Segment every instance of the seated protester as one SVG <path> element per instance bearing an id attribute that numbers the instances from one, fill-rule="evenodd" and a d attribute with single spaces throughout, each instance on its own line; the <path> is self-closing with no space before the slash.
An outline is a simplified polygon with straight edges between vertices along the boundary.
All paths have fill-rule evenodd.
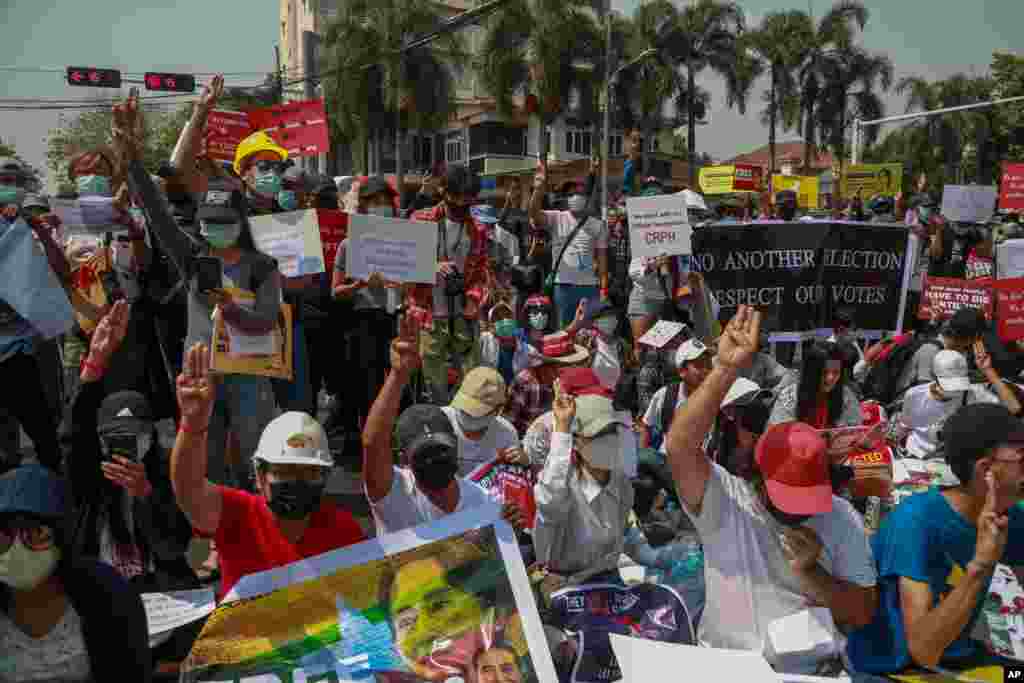
<path id="1" fill-rule="evenodd" d="M 115 570 L 103 563 L 75 558 L 64 534 L 65 494 L 62 481 L 40 465 L 23 465 L 0 476 L 0 652 L 2 656 L 1 682 L 18 683 L 29 681 L 55 681 L 78 683 L 97 681 L 151 681 L 152 673 L 146 614 L 140 597 Z"/>
<path id="2" fill-rule="evenodd" d="M 488 313 L 488 318 L 493 330 L 482 332 L 478 341 L 480 349 L 479 353 L 481 366 L 495 369 L 500 373 L 507 386 L 511 384 L 518 373 L 529 367 L 529 346 L 528 335 L 520 328 L 511 305 L 503 301 L 494 305 Z"/>
<path id="3" fill-rule="evenodd" d="M 708 348 L 699 340 L 694 338 L 686 341 L 678 349 L 675 355 L 675 364 L 680 381 L 667 384 L 655 393 L 639 423 L 641 448 L 652 447 L 652 444 L 660 444 L 659 449 L 664 452 L 663 438 L 668 426 L 664 421 L 665 417 L 671 417 L 674 413 L 700 385 L 712 369 L 712 355 Z"/>
<path id="4" fill-rule="evenodd" d="M 68 473 L 70 534 L 67 540 L 77 556 L 97 558 L 110 565 L 141 593 L 198 588 L 198 579 L 190 567 L 186 557 L 193 529 L 175 500 L 170 479 L 168 458 L 159 444 L 152 408 L 146 398 L 137 392 L 123 391 L 108 395 L 102 380 L 129 328 L 129 305 L 125 301 L 117 302 L 97 327 L 81 372 L 81 384 L 67 411 L 60 438 Z"/>
<path id="5" fill-rule="evenodd" d="M 755 447 L 759 439 L 766 432 L 774 397 L 772 393 L 739 376 L 730 389 L 721 406 L 719 416 L 706 450 L 709 458 L 731 474 L 742 479 L 750 480 L 754 472 Z"/>
<path id="6" fill-rule="evenodd" d="M 718 362 L 702 384 L 677 413 L 667 438 L 667 455 L 680 499 L 703 540 L 707 597 L 697 636 L 702 644 L 712 647 L 762 652 L 772 622 L 807 609 L 809 604 L 825 607 L 842 630 L 868 624 L 877 602 L 875 571 L 863 524 L 850 503 L 833 495 L 825 442 L 809 425 L 793 422 L 770 428 L 758 441 L 750 482 L 735 476 L 707 458 L 701 447 L 739 370 L 757 348 L 760 313 L 742 305 L 718 342 Z M 818 670 L 818 662 L 804 662 L 797 673 Z"/>
<path id="7" fill-rule="evenodd" d="M 985 652 L 970 636 L 985 602 L 997 562 L 1010 565 L 1019 578 L 1024 576 L 1024 515 L 1017 503 L 1022 499 L 1022 457 L 1024 453 L 1024 427 L 1003 406 L 980 404 L 962 407 L 945 422 L 942 438 L 946 460 L 961 483 L 957 486 L 914 495 L 895 508 L 884 520 L 871 542 L 877 563 L 880 586 L 880 600 L 872 621 L 850 635 L 846 652 L 854 671 L 875 674 L 897 673 L 914 666 L 964 668 L 985 662 Z"/>
<path id="8" fill-rule="evenodd" d="M 1012 414 L 1019 414 L 1021 406 L 1015 394 L 991 366 L 991 360 L 984 352 L 980 342 L 975 342 L 975 351 L 979 356 L 978 364 L 998 393 L 994 393 L 983 386 L 970 384 L 968 364 L 962 353 L 949 350 L 940 351 L 933 360 L 933 371 L 937 381 L 913 387 L 905 393 L 898 423 L 898 434 L 906 436 L 906 452 L 909 456 L 922 459 L 934 456 L 938 451 L 942 430 L 946 420 L 964 406 L 980 403 L 997 404 L 1002 401 Z"/>
<path id="9" fill-rule="evenodd" d="M 835 313 L 832 325 L 834 333 L 826 340 L 837 345 L 843 357 L 843 366 L 844 378 L 848 381 L 852 378 L 854 369 L 858 362 L 864 360 L 864 353 L 856 337 L 854 314 L 852 310 L 846 309 L 840 309 Z"/>
<path id="10" fill-rule="evenodd" d="M 899 377 L 896 381 L 896 395 L 900 395 L 912 386 L 933 381 L 932 364 L 934 357 L 940 350 L 945 349 L 967 353 L 981 332 L 975 315 L 967 309 L 961 309 L 940 328 L 938 339 L 932 339 L 918 332 L 914 341 L 919 347 L 909 361 L 900 371 Z"/>
<path id="11" fill-rule="evenodd" d="M 769 353 L 757 351 L 752 359 L 750 366 L 740 371 L 740 377 L 750 380 L 764 390 L 779 391 L 792 375 L 787 367 L 780 363 Z M 762 333 L 761 344 L 766 348 L 768 343 L 767 335 Z"/>
<path id="12" fill-rule="evenodd" d="M 529 343 L 539 349 L 544 336 L 555 331 L 555 318 L 553 314 L 553 305 L 549 297 L 539 294 L 534 294 L 527 299 L 523 308 L 523 321 Z"/>
<path id="13" fill-rule="evenodd" d="M 617 334 L 619 327 L 619 315 L 615 307 L 609 302 L 595 300 L 587 302 L 582 319 L 570 326 L 570 333 L 574 335 L 574 340 L 589 351 L 592 359 L 591 366 L 606 387 L 613 390 L 619 382 L 625 358 L 623 342 Z"/>
<path id="14" fill-rule="evenodd" d="M 803 422 L 817 429 L 828 429 L 857 426 L 863 421 L 857 396 L 843 379 L 843 355 L 838 345 L 827 342 L 815 342 L 804 353 L 798 382 L 784 387 L 778 395 L 769 420 L 770 425 L 793 421 Z"/>
<path id="15" fill-rule="evenodd" d="M 627 439 L 632 440 L 630 428 L 619 423 L 610 398 L 592 395 L 576 397 L 566 392 L 558 385 L 553 409 L 554 431 L 551 437 L 551 446 L 534 489 L 537 511 L 533 537 L 538 562 L 568 583 L 605 582 L 622 583 L 617 568 L 624 544 L 626 527 L 633 504 L 633 487 L 625 473 L 623 457 Z"/>
<path id="16" fill-rule="evenodd" d="M 995 329 L 988 322 L 982 310 L 975 308 L 959 309 L 955 315 L 959 317 L 958 322 L 965 331 L 973 332 L 975 339 L 981 340 L 984 346 L 984 350 L 990 355 L 993 366 L 999 374 L 1008 377 L 1015 377 L 1019 375 L 1022 367 L 1019 357 L 1009 351 L 999 337 Z M 972 371 L 978 371 L 981 369 L 973 366 L 974 358 L 968 354 L 968 350 L 964 349 L 964 354 L 968 356 L 968 361 L 972 366 Z M 972 376 L 977 382 L 980 372 L 972 372 Z"/>
<path id="17" fill-rule="evenodd" d="M 325 483 L 333 465 L 325 431 L 312 417 L 300 412 L 287 412 L 272 420 L 263 431 L 252 459 L 258 495 L 211 483 L 206 477 L 207 435 L 216 395 L 210 368 L 210 352 L 204 344 L 197 344 L 188 351 L 183 371 L 177 381 L 177 396 L 181 417 L 171 462 L 172 482 L 177 501 L 197 531 L 215 538 L 219 555 L 222 597 L 245 575 L 274 568 L 360 542 L 366 537 L 351 514 L 323 498 Z"/>
<path id="18" fill-rule="evenodd" d="M 442 411 L 449 419 L 458 441 L 458 477 L 464 477 L 477 468 L 498 459 L 520 462 L 525 461 L 515 427 L 499 414 L 506 401 L 506 386 L 501 376 L 491 368 L 477 367 L 467 374 L 449 406 L 441 407 Z"/>
<path id="19" fill-rule="evenodd" d="M 529 367 L 519 373 L 509 388 L 508 401 L 503 411 L 503 416 L 513 424 L 519 434 L 525 434 L 532 422 L 550 409 L 553 402 L 553 384 L 560 370 L 569 367 L 589 366 L 589 354 L 586 349 L 573 343 L 570 337 L 565 333 L 558 333 L 544 338 L 538 347 L 531 347 Z"/>
<path id="20" fill-rule="evenodd" d="M 363 472 L 365 489 L 379 536 L 442 518 L 446 515 L 472 508 L 497 505 L 496 501 L 481 486 L 457 475 L 459 444 L 452 422 L 440 407 L 424 404 L 413 405 L 398 416 L 402 395 L 414 369 L 421 363 L 418 347 L 419 324 L 411 314 L 401 316 L 399 336 L 391 344 L 391 370 L 380 393 L 372 406 L 363 435 Z M 505 506 L 505 517 L 515 526 L 519 526 L 519 516 L 513 507 Z M 402 467 L 394 466 L 393 432 L 397 441 Z"/>
<path id="21" fill-rule="evenodd" d="M 641 415 L 645 414 L 654 396 L 660 389 L 673 381 L 676 377 L 675 358 L 677 351 L 691 336 L 688 330 L 684 327 L 661 347 L 656 348 L 640 344 L 635 342 L 635 349 L 639 349 L 636 353 L 640 366 L 636 376 L 636 414 Z"/>
<path id="22" fill-rule="evenodd" d="M 635 257 L 630 262 L 628 272 L 633 283 L 627 310 L 633 338 L 638 340 L 661 318 L 674 287 L 677 259 L 667 256 L 657 258 L 645 257 Z"/>

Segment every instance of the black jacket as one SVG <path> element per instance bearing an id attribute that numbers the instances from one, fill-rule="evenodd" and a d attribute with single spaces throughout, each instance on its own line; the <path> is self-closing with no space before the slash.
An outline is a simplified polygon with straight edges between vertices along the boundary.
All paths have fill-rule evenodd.
<path id="1" fill-rule="evenodd" d="M 97 411 L 105 396 L 102 382 L 83 382 L 68 408 L 60 429 L 59 442 L 67 473 L 69 497 L 68 542 L 75 556 L 98 558 L 101 514 L 107 505 L 116 505 L 125 492 L 105 479 L 100 466 L 103 459 L 96 421 Z M 169 456 L 155 443 L 144 459 L 147 477 L 153 489 L 151 495 L 144 499 L 136 499 L 133 506 L 134 538 L 140 547 L 144 561 L 153 560 L 157 575 L 142 577 L 138 582 L 140 591 L 157 590 L 177 590 L 198 587 L 198 581 L 184 558 L 192 535 L 191 525 L 177 504 L 169 477 Z"/>

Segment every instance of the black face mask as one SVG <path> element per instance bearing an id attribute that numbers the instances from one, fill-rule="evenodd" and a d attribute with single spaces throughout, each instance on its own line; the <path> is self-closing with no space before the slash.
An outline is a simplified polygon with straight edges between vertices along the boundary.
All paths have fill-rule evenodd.
<path id="1" fill-rule="evenodd" d="M 325 482 L 314 482 L 302 480 L 288 480 L 269 483 L 271 496 L 267 506 L 278 517 L 289 520 L 297 520 L 305 518 L 319 508 L 325 488 Z"/>
<path id="2" fill-rule="evenodd" d="M 444 489 L 454 481 L 458 468 L 456 453 L 448 449 L 431 448 L 428 453 L 416 453 L 412 459 L 412 469 L 418 483 L 424 488 L 431 491 L 440 491 Z"/>
<path id="3" fill-rule="evenodd" d="M 782 525 L 786 527 L 798 527 L 811 518 L 811 515 L 796 515 L 783 512 L 773 505 L 769 499 L 767 507 L 769 511 L 776 520 Z"/>

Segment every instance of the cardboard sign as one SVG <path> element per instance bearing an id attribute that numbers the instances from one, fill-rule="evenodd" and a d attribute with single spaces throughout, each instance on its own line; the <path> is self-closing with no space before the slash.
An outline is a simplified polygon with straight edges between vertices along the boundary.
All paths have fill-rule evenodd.
<path id="1" fill-rule="evenodd" d="M 945 185 L 943 195 L 941 210 L 942 215 L 949 221 L 960 222 L 987 222 L 992 216 L 997 196 L 997 190 L 995 186 L 983 186 Z"/>
<path id="2" fill-rule="evenodd" d="M 933 310 L 938 309 L 940 319 L 948 319 L 957 311 L 963 308 L 979 308 L 984 311 L 986 318 L 992 319 L 992 292 L 988 284 L 980 284 L 975 281 L 927 276 L 925 280 L 921 303 L 918 310 L 918 318 L 930 320 Z"/>
<path id="3" fill-rule="evenodd" d="M 1000 279 L 993 283 L 998 333 L 1000 338 L 1006 342 L 1024 339 L 1024 278 Z"/>
<path id="4" fill-rule="evenodd" d="M 247 335 L 236 329 L 225 320 L 219 308 L 215 308 L 211 354 L 211 369 L 216 374 L 243 374 L 291 380 L 293 376 L 293 330 L 291 305 L 281 304 L 277 324 L 268 335 Z M 242 305 L 247 305 L 254 301 L 254 295 L 244 290 L 228 289 L 234 300 Z"/>
<path id="5" fill-rule="evenodd" d="M 627 209 L 629 216 L 629 229 L 630 245 L 634 257 L 653 258 L 660 256 L 674 256 L 692 253 L 691 240 L 692 229 L 688 222 L 688 216 L 685 198 L 677 194 L 649 197 L 627 198 Z"/>
<path id="6" fill-rule="evenodd" d="M 1000 184 L 999 209 L 1018 211 L 1024 210 L 1024 163 L 1016 163 L 1004 162 L 1002 168 L 1002 175 Z"/>

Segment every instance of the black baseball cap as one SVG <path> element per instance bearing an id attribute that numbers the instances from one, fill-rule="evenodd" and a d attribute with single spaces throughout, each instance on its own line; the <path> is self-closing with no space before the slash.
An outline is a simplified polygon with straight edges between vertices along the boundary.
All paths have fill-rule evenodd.
<path id="1" fill-rule="evenodd" d="M 942 428 L 942 435 L 946 460 L 953 470 L 957 471 L 956 462 L 980 460 L 990 449 L 1007 444 L 1024 444 L 1024 422 L 1013 416 L 1005 406 L 998 404 L 971 404 L 961 408 L 946 421 Z"/>
<path id="2" fill-rule="evenodd" d="M 974 308 L 962 308 L 954 313 L 947 325 L 948 332 L 952 335 L 959 338 L 971 338 L 981 334 L 985 331 L 987 327 L 984 315 L 980 309 Z"/>
<path id="3" fill-rule="evenodd" d="M 457 436 L 449 418 L 439 406 L 428 404 L 416 404 L 408 408 L 399 416 L 395 430 L 395 436 L 398 448 L 404 458 L 411 460 L 420 445 L 432 441 L 457 449 Z"/>
<path id="4" fill-rule="evenodd" d="M 151 407 L 147 399 L 141 393 L 133 391 L 122 391 L 110 395 L 102 402 L 97 414 L 97 430 L 100 434 L 119 433 L 146 433 L 151 429 L 154 418 Z"/>
<path id="5" fill-rule="evenodd" d="M 210 180 L 208 189 L 200 198 L 195 220 L 213 223 L 234 223 L 242 221 L 245 212 L 245 204 L 243 195 L 236 183 L 226 179 Z"/>

